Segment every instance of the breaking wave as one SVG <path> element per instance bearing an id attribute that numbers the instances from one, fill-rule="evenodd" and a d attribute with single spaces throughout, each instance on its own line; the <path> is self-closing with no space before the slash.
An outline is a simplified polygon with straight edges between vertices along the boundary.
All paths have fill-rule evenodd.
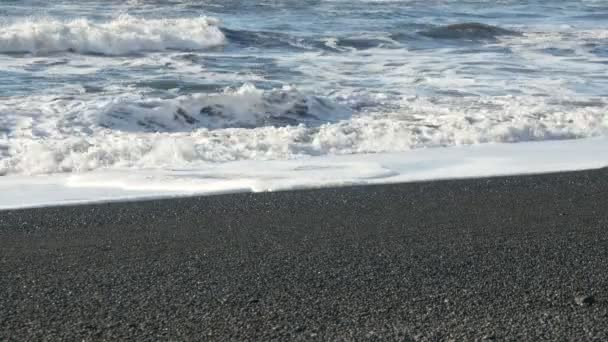
<path id="1" fill-rule="evenodd" d="M 246 84 L 236 89 L 230 88 L 219 94 L 197 94 L 189 96 L 182 96 L 175 99 L 164 99 L 133 101 L 129 99 L 115 101 L 105 109 L 99 119 L 99 124 L 104 127 L 124 131 L 169 132 L 189 131 L 199 128 L 215 129 L 228 128 L 251 128 L 267 126 L 285 126 L 302 124 L 317 125 L 328 122 L 333 122 L 350 117 L 350 109 L 324 98 L 303 94 L 293 87 L 287 86 L 282 88 L 265 91 L 250 84 Z"/>
<path id="2" fill-rule="evenodd" d="M 148 19 L 138 18 L 128 15 L 122 15 L 112 20 L 104 22 L 95 22 L 84 18 L 67 21 L 48 17 L 44 18 L 33 18 L 4 25 L 0 25 L 0 53 L 29 53 L 40 54 L 56 52 L 67 52 L 88 53 L 108 55 L 119 55 L 130 54 L 147 51 L 159 51 L 175 49 L 184 50 L 198 50 L 224 44 L 225 38 L 218 26 L 218 20 L 210 17 L 167 19 Z"/>
<path id="3" fill-rule="evenodd" d="M 0 102 L 0 126 L 6 130 L 0 133 L 0 174 L 30 174 L 83 171 L 104 168 L 178 168 L 199 167 L 204 164 L 240 160 L 283 160 L 308 156 L 408 151 L 409 149 L 497 142 L 514 142 L 570 139 L 605 135 L 608 131 L 608 103 L 600 100 L 584 106 L 578 103 L 544 101 L 531 97 L 492 97 L 466 100 L 446 98 L 442 101 L 420 98 L 404 99 L 399 109 L 387 112 L 351 113 L 341 100 L 332 101 L 302 94 L 292 87 L 265 91 L 247 85 L 224 93 L 142 101 L 129 94 L 118 100 L 109 98 L 100 103 L 98 98 L 82 99 L 39 97 L 17 97 Z"/>

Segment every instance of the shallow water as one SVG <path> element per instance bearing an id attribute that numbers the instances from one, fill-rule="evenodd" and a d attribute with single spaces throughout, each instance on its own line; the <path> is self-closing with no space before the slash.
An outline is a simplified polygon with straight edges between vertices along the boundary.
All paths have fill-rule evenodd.
<path id="1" fill-rule="evenodd" d="M 240 160 L 278 160 L 321 155 L 406 151 L 415 148 L 484 143 L 581 138 L 606 135 L 608 126 L 608 4 L 604 1 L 567 0 L 563 1 L 448 1 L 208 1 L 19 1 L 0 2 L 0 174 L 28 174 L 92 170 L 102 168 L 194 168 L 210 163 Z"/>

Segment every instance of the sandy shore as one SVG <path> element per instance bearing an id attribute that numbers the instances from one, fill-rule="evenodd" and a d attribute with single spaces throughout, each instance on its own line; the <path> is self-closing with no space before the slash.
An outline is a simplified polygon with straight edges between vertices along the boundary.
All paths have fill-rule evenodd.
<path id="1" fill-rule="evenodd" d="M 6 211 L 0 211 L 0 340 L 143 340 L 271 340 L 394 340 L 608 340 L 608 169 L 584 172 L 270 193 L 228 195 L 154 201 Z"/>

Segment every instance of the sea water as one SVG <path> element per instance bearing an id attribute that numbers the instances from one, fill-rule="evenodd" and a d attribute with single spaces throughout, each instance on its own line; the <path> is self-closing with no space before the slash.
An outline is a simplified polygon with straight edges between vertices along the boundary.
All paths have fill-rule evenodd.
<path id="1" fill-rule="evenodd" d="M 414 0 L 392 1 L 370 0 L 279 0 L 251 1 L 217 0 L 82 1 L 0 0 L 0 174 L 3 178 L 45 175 L 86 177 L 89 172 L 122 172 L 155 174 L 185 170 L 206 179 L 241 179 L 254 176 L 246 172 L 268 168 L 277 163 L 296 161 L 294 168 L 345 156 L 350 177 L 387 178 L 396 172 L 363 167 L 355 161 L 383 154 L 406 156 L 414 151 L 489 143 L 513 143 L 598 138 L 590 145 L 604 144 L 608 126 L 608 2 L 601 0 Z M 318 178 L 324 176 L 340 181 L 345 175 L 310 168 Z M 294 178 L 279 167 L 269 178 Z M 433 152 L 435 162 L 454 152 Z"/>

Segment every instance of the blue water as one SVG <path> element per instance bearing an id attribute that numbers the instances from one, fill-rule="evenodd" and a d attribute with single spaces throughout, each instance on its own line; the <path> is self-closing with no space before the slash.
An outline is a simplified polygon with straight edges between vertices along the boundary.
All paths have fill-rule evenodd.
<path id="1" fill-rule="evenodd" d="M 58 172 L 118 166 L 156 166 L 146 159 L 165 138 L 185 146 L 182 164 L 243 159 L 282 159 L 310 155 L 380 152 L 462 144 L 577 138 L 607 134 L 608 120 L 608 2 L 599 0 L 529 1 L 518 0 L 334 1 L 48 1 L 1 1 L 0 9 L 0 174 L 32 172 L 23 160 L 42 153 L 53 160 L 41 172 Z"/>

